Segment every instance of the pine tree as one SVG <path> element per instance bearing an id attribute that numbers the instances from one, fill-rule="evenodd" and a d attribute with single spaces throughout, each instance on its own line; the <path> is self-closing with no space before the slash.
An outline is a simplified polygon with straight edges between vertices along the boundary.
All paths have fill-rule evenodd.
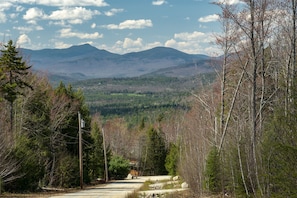
<path id="1" fill-rule="evenodd" d="M 165 163 L 167 152 L 164 138 L 163 137 L 161 132 L 152 127 L 148 129 L 147 134 L 146 146 L 145 146 L 143 159 L 144 165 L 144 170 L 145 174 L 152 175 L 160 175 L 167 174 L 166 168 L 165 167 Z"/>
<path id="2" fill-rule="evenodd" d="M 103 143 L 103 139 L 102 132 L 99 127 L 99 125 L 96 121 L 92 123 L 91 135 L 93 140 L 92 149 L 92 151 L 90 155 L 90 166 L 89 164 L 90 172 L 90 178 L 92 179 L 103 178 L 104 176 L 104 156 Z"/>
<path id="3" fill-rule="evenodd" d="M 167 156 L 166 157 L 166 161 L 165 165 L 166 169 L 169 173 L 170 175 L 175 176 L 177 174 L 177 170 L 178 160 L 180 156 L 179 155 L 179 146 L 173 143 L 171 143 L 169 147 L 169 152 Z"/>
<path id="4" fill-rule="evenodd" d="M 206 169 L 205 173 L 206 181 L 206 187 L 209 191 L 214 192 L 219 192 L 220 190 L 220 164 L 219 155 L 218 151 L 216 147 L 213 147 L 210 151 L 207 157 L 206 162 Z"/>
<path id="5" fill-rule="evenodd" d="M 26 81 L 25 76 L 28 75 L 30 68 L 19 54 L 12 40 L 10 40 L 7 45 L 3 45 L 4 48 L 1 50 L 0 65 L 0 70 L 3 74 L 2 73 L 1 79 L 0 88 L 3 95 L 4 99 L 8 101 L 10 106 L 10 129 L 12 134 L 13 124 L 13 104 L 19 95 L 23 95 L 24 93 L 23 88 L 32 88 Z M 13 136 L 14 135 L 10 134 L 11 137 L 10 142 Z"/>

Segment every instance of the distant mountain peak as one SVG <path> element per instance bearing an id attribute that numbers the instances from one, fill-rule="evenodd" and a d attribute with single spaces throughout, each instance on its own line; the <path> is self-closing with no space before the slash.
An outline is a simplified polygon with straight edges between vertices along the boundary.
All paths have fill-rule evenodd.
<path id="1" fill-rule="evenodd" d="M 97 49 L 97 48 L 87 43 L 79 45 L 73 45 L 70 47 L 69 48 L 69 49 L 74 48 L 86 48 Z"/>
<path id="2" fill-rule="evenodd" d="M 67 49 L 67 50 L 72 51 L 78 51 L 76 50 L 83 52 L 98 51 L 99 49 L 87 43 L 86 44 L 78 45 L 74 45 L 68 48 Z"/>
<path id="3" fill-rule="evenodd" d="M 74 45 L 68 48 L 62 49 L 27 50 L 23 48 L 24 55 L 30 57 L 30 62 L 33 66 L 34 70 L 46 71 L 51 74 L 77 77 L 77 73 L 82 74 L 84 78 L 111 77 L 132 77 L 144 75 L 152 73 L 155 74 L 161 74 L 175 76 L 181 76 L 194 75 L 198 73 L 211 71 L 214 69 L 209 66 L 210 57 L 203 55 L 198 55 L 188 54 L 175 49 L 161 46 L 143 51 L 130 53 L 121 55 L 112 53 L 102 49 L 99 49 L 87 43 L 80 45 Z"/>

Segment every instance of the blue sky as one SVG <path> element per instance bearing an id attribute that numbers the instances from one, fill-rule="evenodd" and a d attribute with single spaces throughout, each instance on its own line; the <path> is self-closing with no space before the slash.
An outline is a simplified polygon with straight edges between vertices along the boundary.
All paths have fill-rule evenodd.
<path id="1" fill-rule="evenodd" d="M 1 27 L 0 34 L 4 42 L 10 39 L 16 42 L 20 47 L 32 49 L 57 48 L 66 48 L 74 45 L 78 45 L 88 43 L 100 49 L 104 49 L 114 53 L 122 54 L 130 52 L 142 51 L 157 46 L 162 46 L 171 47 L 187 53 L 215 55 L 220 52 L 214 44 L 214 34 L 220 33 L 220 25 L 217 20 L 220 8 L 210 3 L 217 0 L 0 0 L 0 23 Z M 238 0 L 227 0 L 235 4 Z"/>

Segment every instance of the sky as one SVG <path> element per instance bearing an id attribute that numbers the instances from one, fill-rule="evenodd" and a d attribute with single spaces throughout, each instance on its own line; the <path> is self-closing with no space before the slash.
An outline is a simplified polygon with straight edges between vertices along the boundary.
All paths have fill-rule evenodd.
<path id="1" fill-rule="evenodd" d="M 199 54 L 216 55 L 221 52 L 215 44 L 215 35 L 220 33 L 221 27 L 218 21 L 220 10 L 218 6 L 211 3 L 219 0 L 0 0 L 0 37 L 2 37 L 2 42 L 6 42 L 11 39 L 20 47 L 29 49 L 62 48 L 88 43 L 95 47 L 119 54 L 141 51 L 159 46 L 170 47 L 191 54 Z M 231 4 L 240 2 L 238 0 L 227 0 Z"/>

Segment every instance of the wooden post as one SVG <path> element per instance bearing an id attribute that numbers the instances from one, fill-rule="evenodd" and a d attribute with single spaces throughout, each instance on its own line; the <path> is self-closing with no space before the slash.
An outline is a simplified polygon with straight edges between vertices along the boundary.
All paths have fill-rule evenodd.
<path id="1" fill-rule="evenodd" d="M 79 159 L 80 175 L 80 186 L 82 190 L 83 188 L 83 165 L 82 150 L 82 137 L 81 122 L 81 117 L 80 112 L 78 112 L 78 116 L 79 128 Z"/>
<path id="2" fill-rule="evenodd" d="M 102 127 L 102 131 L 103 143 L 104 154 L 105 168 L 105 172 L 106 178 L 105 176 L 105 181 L 108 182 L 108 170 L 107 161 L 106 150 L 105 139 L 105 135 L 104 130 Z"/>

